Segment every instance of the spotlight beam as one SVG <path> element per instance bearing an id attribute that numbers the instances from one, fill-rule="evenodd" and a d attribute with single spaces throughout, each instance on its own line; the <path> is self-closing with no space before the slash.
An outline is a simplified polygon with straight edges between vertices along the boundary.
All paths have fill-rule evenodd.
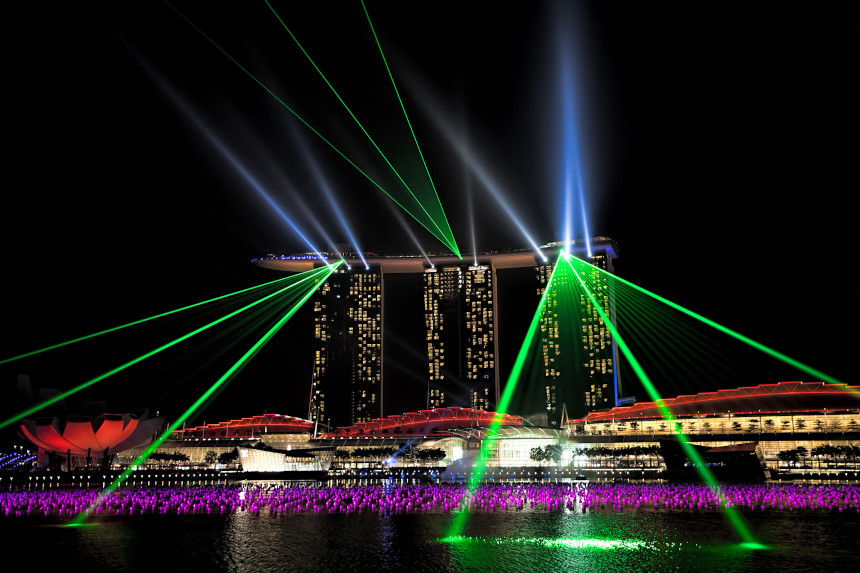
<path id="1" fill-rule="evenodd" d="M 582 220 L 582 232 L 586 247 L 587 256 L 592 257 L 592 250 L 585 198 L 585 191 L 579 141 L 576 118 L 574 81 L 572 76 L 571 65 L 566 56 L 570 49 L 563 40 L 561 48 L 563 54 L 560 59 L 561 69 L 562 96 L 563 152 L 563 216 L 564 238 L 567 246 L 574 240 L 573 236 L 575 201 L 576 196 Z M 569 246 L 565 250 L 569 253 Z"/>
<path id="2" fill-rule="evenodd" d="M 326 259 L 310 240 L 299 228 L 271 196 L 262 186 L 229 151 L 224 148 L 217 139 L 213 139 L 216 146 L 222 154 L 240 174 L 245 180 L 263 199 L 288 225 L 305 243 L 318 258 L 326 264 L 329 264 Z"/>
<path id="3" fill-rule="evenodd" d="M 341 261 L 345 261 L 338 251 L 335 243 L 314 213 L 302 197 L 302 193 L 298 191 L 284 174 L 280 173 L 281 182 L 295 204 L 307 220 L 311 223 L 318 233 L 328 245 L 331 253 L 339 257 Z"/>
<path id="4" fill-rule="evenodd" d="M 507 201 L 501 187 L 477 155 L 463 138 L 438 104 L 428 96 L 430 87 L 422 84 L 420 89 L 413 89 L 413 96 L 431 118 L 439 131 L 457 153 L 463 163 L 476 178 L 482 186 L 498 204 L 518 229 L 524 238 L 532 247 L 538 256 L 545 262 L 547 261 L 540 248 L 517 215 L 514 206 Z"/>
<path id="5" fill-rule="evenodd" d="M 138 357 L 76 386 L 69 390 L 62 392 L 0 422 L 0 429 L 4 428 L 45 408 L 101 381 L 163 351 L 176 345 L 261 303 L 298 286 L 329 267 L 322 267 L 289 278 L 295 279 L 300 276 L 305 275 L 302 279 L 260 299 L 192 331 Z"/>
<path id="6" fill-rule="evenodd" d="M 453 241 L 453 234 L 443 208 L 425 158 L 422 152 L 412 125 L 407 113 L 403 102 L 392 73 L 385 57 L 379 40 L 374 28 L 365 4 L 364 0 L 360 0 L 371 31 L 379 51 L 382 60 L 392 84 L 395 93 L 419 155 L 439 206 L 440 212 L 450 235 Z M 460 255 L 459 250 L 456 255 Z"/>
<path id="7" fill-rule="evenodd" d="M 261 197 L 283 220 L 287 225 L 307 246 L 319 259 L 328 264 L 325 258 L 309 239 L 290 218 L 229 148 L 207 125 L 191 108 L 170 85 L 148 66 L 144 65 L 147 71 L 172 103 L 184 113 L 209 142 L 233 168 Z M 311 214 L 309 217 L 312 221 L 317 222 Z"/>
<path id="8" fill-rule="evenodd" d="M 439 225 L 426 209 L 423 204 L 418 198 L 368 132 L 334 87 L 329 81 L 280 16 L 271 5 L 268 0 L 264 1 L 298 47 L 320 76 L 349 114 L 391 170 L 413 198 L 424 213 L 439 232 L 449 238 L 448 246 L 453 246 L 452 250 L 459 256 L 459 251 L 456 246 L 450 226 L 447 227 L 447 233 L 441 229 Z M 435 195 L 438 203 L 438 194 Z M 439 205 L 441 211 L 441 202 Z M 447 218 L 445 222 L 447 226 Z"/>
<path id="9" fill-rule="evenodd" d="M 360 247 L 359 246 L 342 210 L 335 199 L 334 194 L 328 181 L 320 167 L 319 163 L 302 136 L 297 131 L 290 123 L 292 137 L 305 160 L 306 164 L 333 211 L 354 248 L 356 253 L 368 269 L 368 264 Z"/>
<path id="10" fill-rule="evenodd" d="M 322 284 L 340 263 L 339 262 L 329 267 L 323 267 L 315 271 L 317 274 L 321 271 L 326 273 L 322 279 L 314 282 L 297 303 L 291 305 L 282 318 L 273 326 L 235 363 L 214 383 L 155 440 L 148 446 L 144 450 L 136 460 L 101 493 L 100 498 L 110 493 L 122 484 L 136 467 L 142 463 L 166 440 L 178 429 L 209 399 L 224 385 L 229 383 L 247 364 L 274 336 Z M 86 519 L 88 510 L 83 510 L 69 525 L 78 525 Z M 95 507 L 97 502 L 89 507 Z"/>
<path id="11" fill-rule="evenodd" d="M 456 245 L 452 246 L 444 235 L 438 234 L 409 210 L 364 171 L 328 139 L 317 130 L 261 81 L 241 64 L 176 8 L 167 2 L 165 2 L 182 18 L 233 63 L 311 131 L 376 187 L 438 239 L 453 252 L 457 252 Z"/>
<path id="12" fill-rule="evenodd" d="M 430 266 L 434 267 L 433 263 L 428 256 L 425 250 L 421 245 L 418 238 L 402 216 L 395 208 L 389 206 L 393 216 L 400 224 L 403 229 L 413 242 L 418 250 L 425 258 Z"/>
<path id="13" fill-rule="evenodd" d="M 11 357 L 6 359 L 0 360 L 0 364 L 9 363 L 24 358 L 93 338 L 167 316 L 237 295 L 259 289 L 291 279 L 293 277 L 287 277 L 230 293 L 162 313 L 90 334 Z"/>

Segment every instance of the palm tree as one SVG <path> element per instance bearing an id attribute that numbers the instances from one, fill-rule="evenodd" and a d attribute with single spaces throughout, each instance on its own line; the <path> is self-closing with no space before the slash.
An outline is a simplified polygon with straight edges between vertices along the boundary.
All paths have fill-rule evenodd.
<path id="1" fill-rule="evenodd" d="M 828 444 L 824 446 L 824 451 L 828 459 L 829 468 L 835 466 L 838 470 L 838 461 L 836 458 L 840 457 L 842 454 L 840 447 L 834 446 L 832 444 Z"/>
<path id="2" fill-rule="evenodd" d="M 556 464 L 560 462 L 562 455 L 562 449 L 560 445 L 550 444 L 546 445 L 543 451 L 543 459 L 548 461 L 552 461 Z"/>
<path id="3" fill-rule="evenodd" d="M 792 449 L 790 450 L 785 450 L 778 452 L 777 457 L 780 461 L 787 462 L 798 462 L 798 453 L 796 449 Z"/>
<path id="4" fill-rule="evenodd" d="M 654 467 L 659 467 L 659 460 L 661 453 L 661 448 L 657 445 L 648 446 L 654 458 Z"/>
<path id="5" fill-rule="evenodd" d="M 796 448 L 797 452 L 803 466 L 804 465 L 805 467 L 805 458 L 807 457 L 808 453 L 808 449 L 802 446 L 800 446 Z M 799 420 L 800 423 L 803 420 Z"/>
<path id="6" fill-rule="evenodd" d="M 850 458 L 854 465 L 854 469 L 856 472 L 857 466 L 856 464 L 858 455 L 860 455 L 860 446 L 856 446 L 852 445 L 853 446 L 846 446 L 846 449 L 850 449 L 849 454 Z"/>
<path id="7" fill-rule="evenodd" d="M 825 446 L 815 446 L 811 451 L 811 455 L 818 458 L 818 469 L 821 470 L 821 457 L 825 455 Z"/>
<path id="8" fill-rule="evenodd" d="M 639 458 L 644 454 L 644 448 L 640 445 L 636 445 L 629 448 L 629 455 L 632 459 L 631 467 L 641 468 L 642 466 L 641 460 Z"/>
<path id="9" fill-rule="evenodd" d="M 238 449 L 234 449 L 223 453 L 218 456 L 218 462 L 225 465 L 228 465 L 237 461 L 239 457 Z"/>
<path id="10" fill-rule="evenodd" d="M 598 448 L 599 454 L 600 466 L 603 467 L 605 459 L 603 458 L 609 458 L 612 452 L 609 447 L 601 446 Z"/>

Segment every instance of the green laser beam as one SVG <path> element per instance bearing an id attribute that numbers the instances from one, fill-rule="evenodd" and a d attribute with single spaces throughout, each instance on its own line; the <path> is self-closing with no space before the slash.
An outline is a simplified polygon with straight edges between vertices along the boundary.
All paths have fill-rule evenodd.
<path id="1" fill-rule="evenodd" d="M 641 287 L 587 263 L 583 261 L 578 261 L 597 270 L 601 273 L 607 275 L 613 280 L 617 281 L 659 301 L 674 309 L 750 346 L 767 354 L 787 364 L 821 380 L 833 384 L 845 384 L 835 378 L 817 369 L 807 365 L 784 354 L 705 317 Z"/>
<path id="2" fill-rule="evenodd" d="M 123 329 L 177 313 L 227 298 L 289 280 L 292 277 L 287 277 L 244 289 L 172 310 L 128 323 L 59 343 L 11 357 L 6 359 L 0 360 L 0 364 L 4 364 L 51 350 L 69 345 Z"/>
<path id="3" fill-rule="evenodd" d="M 141 464 L 190 417 L 223 385 L 232 380 L 244 367 L 270 340 L 324 282 L 328 277 L 341 263 L 316 269 L 327 273 L 322 280 L 315 281 L 296 304 L 292 305 L 280 320 L 273 326 L 188 408 L 155 440 L 147 446 L 134 462 L 111 483 L 102 493 L 102 497 L 109 494 L 122 484 L 137 466 Z M 84 510 L 68 525 L 73 526 L 78 525 L 86 519 L 88 510 Z M 97 501 L 90 508 L 96 507 Z"/>
<path id="4" fill-rule="evenodd" d="M 308 275 L 297 282 L 277 291 L 190 332 L 136 358 L 78 385 L 71 389 L 58 394 L 1 422 L 0 429 L 10 425 L 37 412 L 42 409 L 76 393 L 163 351 L 237 315 L 242 312 L 276 296 L 290 289 L 296 288 L 300 284 L 312 278 L 329 267 L 322 267 L 317 269 L 289 277 L 294 279 L 302 275 Z"/>
<path id="5" fill-rule="evenodd" d="M 704 329 L 709 327 L 659 303 L 655 303 L 651 298 L 626 287 L 614 290 L 614 300 L 616 308 L 616 316 L 628 317 L 624 324 L 617 324 L 618 329 L 627 339 L 631 346 L 642 345 L 653 354 L 666 356 L 667 352 L 661 352 L 659 347 L 673 349 L 671 355 L 677 366 L 689 376 L 699 375 L 705 369 L 714 375 L 718 372 L 725 377 L 737 376 L 741 371 L 737 363 L 738 357 L 735 353 L 731 360 L 725 360 L 728 352 L 720 341 L 705 335 Z M 674 376 L 663 368 L 668 360 L 653 362 L 651 367 L 658 369 L 668 382 Z"/>
<path id="6" fill-rule="evenodd" d="M 314 285 L 305 285 L 301 288 L 285 293 L 273 302 L 271 306 L 260 307 L 258 311 L 256 309 L 236 319 L 240 324 L 225 325 L 223 331 L 219 332 L 223 340 L 230 340 L 229 348 L 233 348 L 238 345 L 236 338 L 243 339 L 251 335 L 261 327 L 265 328 L 272 323 L 272 316 L 276 321 L 282 312 L 302 297 L 305 289 Z M 209 396 L 206 403 L 201 406 L 204 410 L 210 403 L 215 400 L 227 386 L 222 386 Z M 314 283 L 321 280 L 317 278 Z"/>
<path id="7" fill-rule="evenodd" d="M 447 247 L 453 251 L 457 251 L 456 247 L 449 244 L 444 236 L 439 236 L 429 227 L 372 178 L 329 140 L 324 136 L 261 81 L 242 65 L 225 50 L 169 2 L 165 2 L 182 18 L 233 63 L 295 117 L 361 174 L 371 183 L 380 190 Z"/>
<path id="8" fill-rule="evenodd" d="M 619 333 L 603 309 L 597 302 L 594 295 L 584 282 L 575 268 L 572 259 L 588 268 L 597 268 L 562 252 L 559 257 L 565 260 L 585 293 L 591 300 L 595 308 L 600 315 L 618 347 L 627 359 L 632 369 L 651 399 L 655 403 L 666 420 L 671 422 L 675 419 L 669 408 L 664 405 L 660 396 L 650 379 Z M 699 453 L 690 443 L 686 436 L 677 430 L 670 423 L 670 428 L 676 436 L 679 443 L 685 454 L 693 463 L 694 468 L 704 482 L 708 484 L 721 499 L 721 505 L 728 520 L 744 543 L 758 543 L 756 539 L 740 514 L 734 507 L 726 504 L 726 500 L 719 487 L 719 483 Z"/>
<path id="9" fill-rule="evenodd" d="M 471 496 L 479 484 L 485 473 L 489 455 L 489 436 L 497 431 L 501 424 L 502 416 L 507 411 L 526 362 L 533 341 L 540 326 L 541 320 L 546 307 L 548 297 L 556 276 L 554 268 L 537 308 L 508 378 L 496 409 L 497 414 L 488 428 L 486 436 L 481 443 L 481 447 L 475 459 L 475 466 L 472 470 L 467 488 L 467 496 Z M 468 512 L 462 508 L 454 517 L 446 535 L 447 538 L 454 538 L 460 536 L 465 527 L 465 523 L 468 518 Z"/>
<path id="10" fill-rule="evenodd" d="M 405 119 L 420 157 L 432 189 L 436 197 L 436 200 L 439 205 L 440 211 L 452 240 L 454 240 L 450 225 L 448 221 L 432 177 L 408 115 L 386 58 L 364 2 L 364 0 L 361 0 L 362 7 L 368 22 L 370 29 L 379 51 L 382 60 L 391 82 Z M 459 251 L 456 255 L 460 256 Z"/>
<path id="11" fill-rule="evenodd" d="M 447 234 L 441 229 L 436 221 L 429 213 L 421 201 L 415 194 L 354 113 L 308 53 L 268 0 L 264 1 L 303 54 L 339 101 L 385 162 L 439 232 L 450 239 L 449 248 L 453 243 L 456 254 L 460 256 L 459 252 L 456 248 L 456 244 L 449 225 Z M 435 198 L 438 200 L 438 193 Z M 442 213 L 444 218 L 444 209 Z"/>

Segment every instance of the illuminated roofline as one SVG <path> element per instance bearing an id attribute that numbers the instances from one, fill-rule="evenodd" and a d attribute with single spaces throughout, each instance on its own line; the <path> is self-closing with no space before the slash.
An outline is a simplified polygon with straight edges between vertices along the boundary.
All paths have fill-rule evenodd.
<path id="1" fill-rule="evenodd" d="M 295 417 L 276 414 L 265 414 L 261 415 L 203 425 L 182 429 L 176 430 L 172 433 L 172 437 L 179 439 L 186 434 L 191 434 L 204 431 L 229 430 L 239 431 L 245 429 L 284 426 L 288 426 L 295 427 L 299 432 L 304 431 L 312 431 L 314 426 L 314 422 L 309 420 Z"/>
<path id="2" fill-rule="evenodd" d="M 664 417 L 660 414 L 660 405 L 669 409 L 698 404 L 712 404 L 721 401 L 762 399 L 768 397 L 816 396 L 833 397 L 850 397 L 857 401 L 856 408 L 846 406 L 837 409 L 851 410 L 860 409 L 860 386 L 849 386 L 845 384 L 829 384 L 822 382 L 779 382 L 779 383 L 742 387 L 731 390 L 722 390 L 663 399 L 658 402 L 638 402 L 631 406 L 616 407 L 604 412 L 593 412 L 578 420 L 570 420 L 570 424 L 628 420 L 655 419 Z M 745 414 L 803 412 L 826 410 L 830 407 L 811 408 L 807 405 L 800 409 L 775 408 L 771 410 L 759 407 L 753 409 L 741 410 L 708 411 L 701 414 L 709 416 L 731 414 L 741 415 Z M 690 416 L 696 414 L 672 412 L 673 415 Z"/>
<path id="3" fill-rule="evenodd" d="M 364 253 L 364 259 L 370 267 L 378 267 L 383 273 L 419 273 L 425 270 L 429 259 L 431 266 L 466 266 L 465 260 L 472 261 L 467 266 L 484 265 L 491 265 L 498 269 L 533 267 L 547 263 L 541 257 L 553 261 L 558 257 L 560 241 L 542 246 L 539 255 L 533 250 L 490 251 L 476 254 L 464 254 L 462 260 L 452 254 L 440 255 L 379 255 L 375 253 Z M 260 267 L 287 272 L 303 272 L 326 264 L 315 255 L 300 253 L 292 255 L 275 256 L 252 259 L 252 263 Z M 618 246 L 612 239 L 605 237 L 594 237 L 591 246 L 592 251 L 605 251 L 611 260 L 618 257 Z M 356 265 L 364 270 L 364 264 L 354 252 L 334 253 L 321 253 L 330 260 L 343 258 L 350 266 Z M 574 255 L 586 258 L 586 245 L 574 240 L 572 251 Z"/>
<path id="4" fill-rule="evenodd" d="M 488 426 L 496 419 L 501 417 L 503 425 L 514 426 L 522 425 L 523 421 L 520 416 L 458 407 L 445 407 L 432 410 L 422 410 L 402 414 L 390 415 L 385 418 L 377 418 L 367 422 L 360 422 L 351 426 L 339 427 L 334 431 L 323 435 L 324 438 L 365 436 L 380 437 L 424 436 L 433 434 L 434 428 L 439 436 L 449 433 L 452 429 L 472 427 Z M 386 432 L 400 428 L 401 434 L 392 436 Z"/>

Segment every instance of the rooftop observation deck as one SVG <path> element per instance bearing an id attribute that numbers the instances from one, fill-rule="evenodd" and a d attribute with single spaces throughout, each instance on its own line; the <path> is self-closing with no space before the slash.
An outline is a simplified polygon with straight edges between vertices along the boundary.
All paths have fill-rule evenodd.
<path id="1" fill-rule="evenodd" d="M 497 269 L 532 267 L 548 262 L 555 261 L 563 243 L 550 243 L 540 248 L 540 254 L 534 250 L 493 251 L 475 254 L 465 254 L 461 259 L 452 254 L 436 255 L 379 255 L 375 253 L 364 253 L 364 259 L 371 268 L 378 268 L 384 273 L 422 273 L 426 268 L 477 264 L 482 265 L 490 265 Z M 316 253 L 307 253 L 279 256 L 272 255 L 251 260 L 253 264 L 264 268 L 286 272 L 302 272 L 317 268 L 329 262 L 336 262 L 342 258 L 351 267 L 359 269 L 364 267 L 363 261 L 356 253 L 345 252 L 337 254 L 321 253 L 326 260 L 320 259 Z M 592 251 L 605 251 L 611 260 L 617 258 L 618 247 L 614 241 L 606 237 L 596 237 L 591 240 Z M 578 240 L 573 242 L 572 253 L 581 258 L 587 257 L 587 248 L 584 241 Z"/>

